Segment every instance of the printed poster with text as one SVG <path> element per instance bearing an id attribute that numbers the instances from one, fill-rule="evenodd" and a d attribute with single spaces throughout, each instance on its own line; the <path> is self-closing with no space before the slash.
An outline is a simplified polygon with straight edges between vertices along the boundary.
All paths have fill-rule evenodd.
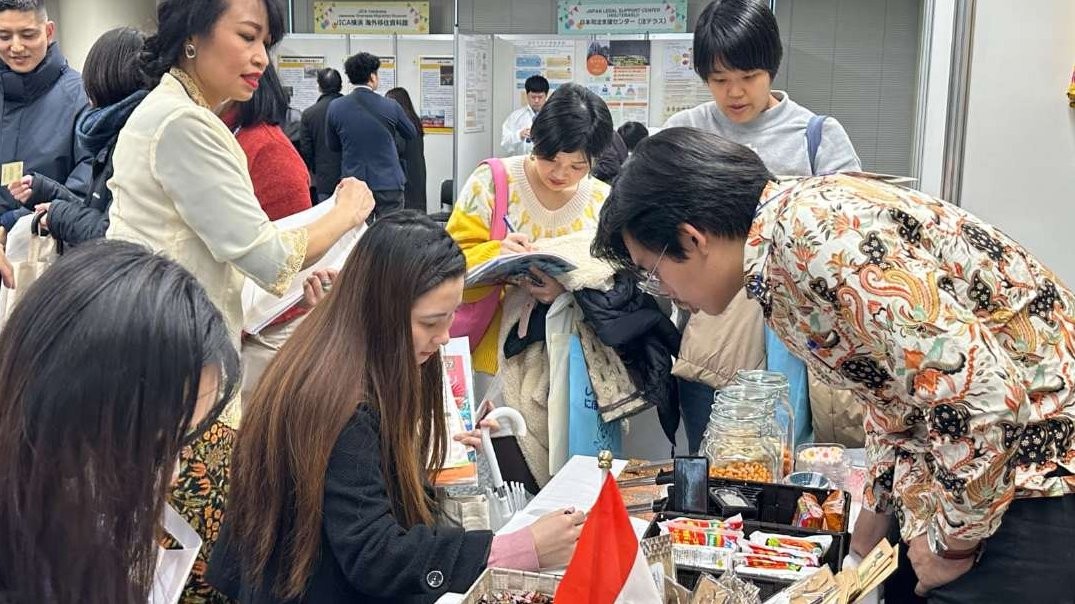
<path id="1" fill-rule="evenodd" d="M 490 80 L 492 67 L 492 39 L 486 36 L 461 36 L 461 43 L 464 47 L 465 75 L 464 106 L 463 110 L 464 122 L 464 133 L 480 133 L 485 131 L 485 125 L 490 114 L 491 92 Z"/>
<path id="2" fill-rule="evenodd" d="M 661 126 L 674 114 L 713 100 L 709 90 L 694 70 L 693 65 L 693 50 L 691 41 L 666 41 L 664 47 L 664 104 L 661 116 Z"/>
<path id="3" fill-rule="evenodd" d="M 628 121 L 637 121 L 649 127 L 650 45 L 649 40 L 619 40 L 595 39 L 590 44 L 587 51 L 585 85 L 605 101 L 611 113 L 616 128 Z"/>
<path id="4" fill-rule="evenodd" d="M 391 89 L 396 87 L 397 76 L 396 57 L 391 55 L 379 56 L 381 63 L 378 73 L 379 80 L 378 93 L 384 95 Z"/>
<path id="5" fill-rule="evenodd" d="M 575 42 L 570 40 L 544 40 L 542 41 L 520 41 L 514 43 L 515 51 L 515 89 L 513 110 L 525 106 L 525 80 L 535 75 L 543 76 L 550 82 L 550 93 L 559 86 L 572 81 L 575 46 Z"/>
<path id="6" fill-rule="evenodd" d="M 391 2 L 348 2 L 318 1 L 313 3 L 314 11 L 314 33 L 321 34 L 429 34 L 429 1 Z"/>
<path id="7" fill-rule="evenodd" d="M 290 95 L 290 107 L 302 111 L 315 104 L 320 95 L 317 79 L 317 72 L 325 67 L 325 56 L 280 56 L 277 65 L 277 69 L 281 83 L 286 93 Z"/>
<path id="8" fill-rule="evenodd" d="M 441 134 L 452 134 L 455 125 L 454 90 L 454 56 L 421 56 L 419 60 L 421 92 L 420 103 L 420 118 L 426 133 Z"/>

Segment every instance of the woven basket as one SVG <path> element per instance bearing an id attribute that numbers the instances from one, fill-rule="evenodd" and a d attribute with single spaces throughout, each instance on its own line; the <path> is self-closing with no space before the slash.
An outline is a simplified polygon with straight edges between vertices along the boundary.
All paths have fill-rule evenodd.
<path id="1" fill-rule="evenodd" d="M 461 604 L 478 604 L 482 596 L 498 592 L 510 591 L 516 593 L 536 592 L 551 596 L 554 595 L 561 579 L 559 576 L 513 570 L 493 568 L 485 570 L 475 583 L 465 595 Z"/>

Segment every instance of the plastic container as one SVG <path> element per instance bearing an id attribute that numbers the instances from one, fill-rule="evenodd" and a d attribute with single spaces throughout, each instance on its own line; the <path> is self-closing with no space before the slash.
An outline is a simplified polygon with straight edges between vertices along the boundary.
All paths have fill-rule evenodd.
<path id="1" fill-rule="evenodd" d="M 774 398 L 776 412 L 774 417 L 779 424 L 784 443 L 783 454 L 783 463 L 781 475 L 786 476 L 792 472 L 794 463 L 792 456 L 795 446 L 795 414 L 790 402 L 790 388 L 788 380 L 784 374 L 777 372 L 761 370 L 741 370 L 736 371 L 735 383 L 755 389 L 768 394 Z"/>
<path id="2" fill-rule="evenodd" d="M 706 437 L 703 442 L 703 452 L 709 460 L 709 476 L 761 482 L 776 482 L 782 477 L 782 461 L 783 442 L 773 419 L 771 397 L 758 391 L 739 385 L 733 385 L 725 388 L 718 394 L 712 410 Z"/>
<path id="3" fill-rule="evenodd" d="M 850 458 L 846 453 L 846 449 L 843 445 L 834 443 L 811 443 L 801 445 L 796 449 L 795 462 L 795 471 L 800 472 L 813 472 L 823 475 L 833 482 L 837 488 L 846 488 L 850 466 Z"/>

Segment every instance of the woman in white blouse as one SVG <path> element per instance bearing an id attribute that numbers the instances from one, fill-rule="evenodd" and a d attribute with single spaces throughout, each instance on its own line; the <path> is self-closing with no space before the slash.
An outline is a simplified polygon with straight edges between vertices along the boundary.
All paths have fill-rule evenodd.
<path id="1" fill-rule="evenodd" d="M 336 205 L 326 216 L 304 229 L 280 231 L 267 218 L 255 197 L 244 154 L 230 131 L 213 111 L 227 101 L 247 101 L 258 86 L 258 78 L 269 62 L 268 49 L 282 37 L 284 18 L 276 0 L 163 0 L 157 4 L 158 32 L 146 41 L 141 67 L 150 81 L 159 81 L 121 130 L 114 154 L 115 177 L 108 183 L 114 194 L 107 237 L 138 242 L 179 262 L 196 276 L 225 317 L 234 343 L 238 349 L 243 321 L 241 294 L 245 278 L 278 295 L 285 292 L 298 272 L 320 258 L 342 235 L 364 222 L 373 207 L 373 196 L 364 184 L 351 178 L 338 185 Z M 203 555 L 207 555 L 217 535 L 222 515 L 231 450 L 238 423 L 239 406 L 235 400 L 223 417 L 183 453 L 179 480 L 172 492 L 172 503 L 204 538 Z M 201 579 L 202 564 L 197 564 L 185 597 L 192 602 L 219 601 L 219 597 Z"/>

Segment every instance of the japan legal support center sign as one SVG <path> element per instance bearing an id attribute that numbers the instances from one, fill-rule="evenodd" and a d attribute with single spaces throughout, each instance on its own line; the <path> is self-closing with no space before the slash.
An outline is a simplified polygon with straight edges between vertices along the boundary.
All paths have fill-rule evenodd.
<path id="1" fill-rule="evenodd" d="M 558 34 L 644 33 L 682 33 L 687 31 L 687 0 L 667 0 L 663 1 L 645 0 L 558 0 Z"/>
<path id="2" fill-rule="evenodd" d="M 314 33 L 333 34 L 429 34 L 429 1 L 395 2 L 350 2 L 316 1 L 314 5 Z"/>

